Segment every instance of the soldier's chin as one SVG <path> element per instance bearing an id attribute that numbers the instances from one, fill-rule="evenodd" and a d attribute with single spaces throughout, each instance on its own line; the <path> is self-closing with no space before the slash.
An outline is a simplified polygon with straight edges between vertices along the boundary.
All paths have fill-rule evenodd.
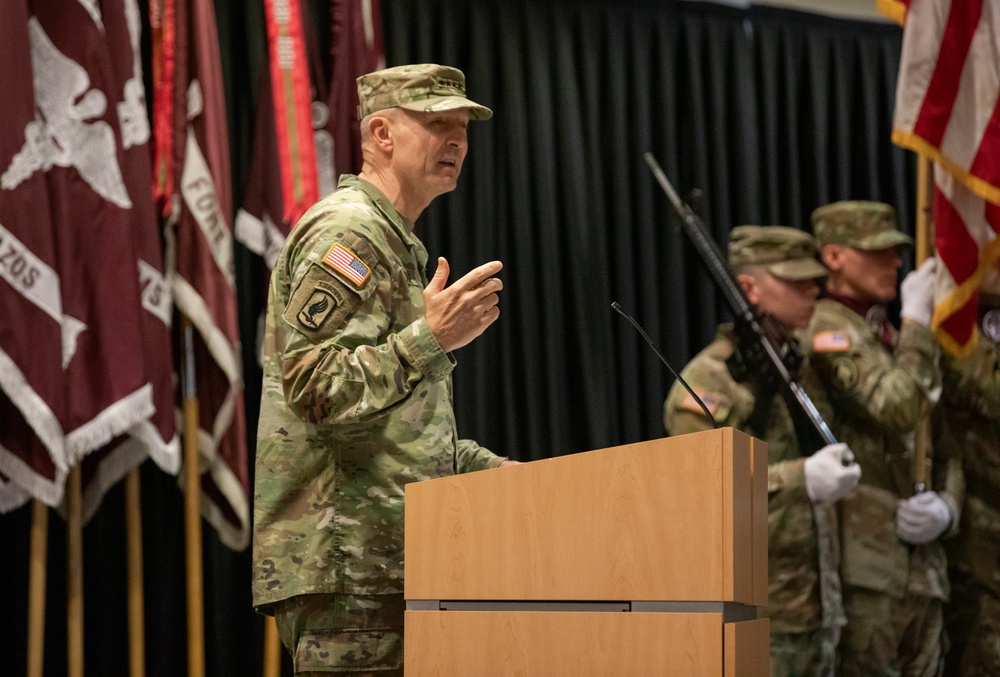
<path id="1" fill-rule="evenodd" d="M 885 288 L 877 298 L 877 299 L 883 303 L 887 303 L 892 301 L 896 298 L 897 294 L 896 290 L 895 285 Z"/>

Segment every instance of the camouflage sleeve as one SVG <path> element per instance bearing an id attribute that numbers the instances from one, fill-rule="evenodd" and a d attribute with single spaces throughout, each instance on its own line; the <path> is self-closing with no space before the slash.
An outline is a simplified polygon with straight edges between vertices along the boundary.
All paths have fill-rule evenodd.
<path id="1" fill-rule="evenodd" d="M 862 411 L 881 425 L 900 432 L 911 431 L 926 412 L 932 392 L 938 389 L 940 376 L 936 363 L 938 352 L 936 340 L 930 330 L 916 323 L 904 322 L 895 355 L 889 354 L 874 337 L 868 338 L 845 323 L 838 325 L 837 318 L 828 317 L 814 322 L 809 361 L 819 378 L 829 385 L 828 391 L 833 408 L 843 407 L 855 415 Z"/>
<path id="2" fill-rule="evenodd" d="M 713 425 L 703 413 L 687 409 L 679 409 L 672 405 L 669 396 L 664 405 L 664 424 L 666 433 L 672 436 L 704 431 L 714 429 Z M 718 421 L 719 428 L 727 426 L 724 422 Z"/>
<path id="3" fill-rule="evenodd" d="M 449 373 L 454 364 L 438 345 L 424 319 L 420 318 L 400 333 L 387 335 L 384 343 L 350 348 L 336 341 L 327 341 L 318 345 L 303 345 L 293 339 L 284 355 L 282 377 L 286 399 L 290 407 L 302 420 L 314 423 L 358 423 L 383 414 L 404 402 L 424 380 L 436 382 Z M 347 337 L 349 329 L 340 336 L 341 341 Z"/>
<path id="4" fill-rule="evenodd" d="M 982 416 L 993 419 L 1000 417 L 1000 349 L 986 338 L 980 336 L 977 345 L 969 356 L 958 359 L 947 356 L 942 360 L 944 367 L 944 397 L 959 408 L 969 409 Z"/>
<path id="5" fill-rule="evenodd" d="M 353 231 L 337 238 L 330 252 L 339 247 L 345 248 L 347 258 L 362 274 L 353 279 L 328 263 L 331 253 L 320 259 L 313 255 L 302 258 L 293 274 L 288 299 L 282 307 L 270 308 L 268 331 L 273 331 L 276 352 L 280 355 L 282 388 L 289 406 L 300 419 L 313 423 L 360 423 L 379 416 L 405 402 L 425 382 L 437 382 L 446 377 L 454 367 L 453 359 L 441 349 L 413 296 L 422 300 L 422 289 L 410 289 L 381 264 L 377 245 Z M 308 242 L 308 249 L 324 253 L 330 241 L 318 245 Z"/>
<path id="6" fill-rule="evenodd" d="M 768 493 L 786 489 L 797 489 L 805 487 L 804 458 L 785 460 L 768 464 Z"/>
<path id="7" fill-rule="evenodd" d="M 736 385 L 733 381 L 725 364 L 709 353 L 711 346 L 691 361 L 683 370 L 681 375 L 695 393 L 700 398 L 719 427 L 740 427 L 744 422 L 737 401 Z M 663 407 L 664 426 L 668 435 L 681 435 L 713 429 L 713 424 L 697 401 L 679 381 L 674 381 Z"/>
<path id="8" fill-rule="evenodd" d="M 455 469 L 458 474 L 498 467 L 506 458 L 497 455 L 485 448 L 478 445 L 475 441 L 467 439 L 459 439 L 455 459 Z"/>
<path id="9" fill-rule="evenodd" d="M 948 502 L 956 517 L 960 517 L 958 512 L 964 503 L 966 487 L 963 460 L 970 431 L 975 429 L 974 418 L 983 417 L 995 420 L 1000 418 L 1000 365 L 998 361 L 998 348 L 981 336 L 978 344 L 969 356 L 955 359 L 945 354 L 942 358 L 944 389 L 941 403 L 935 408 L 933 424 L 935 450 L 932 482 L 934 488 Z"/>
<path id="10" fill-rule="evenodd" d="M 718 339 L 696 356 L 684 369 L 681 375 L 696 394 L 703 400 L 719 427 L 732 427 L 751 433 L 747 428 L 747 423 L 755 404 L 754 393 L 747 387 L 734 381 L 724 360 L 731 352 L 731 343 Z M 713 425 L 696 400 L 677 380 L 672 386 L 664 405 L 664 424 L 668 435 L 680 435 L 713 429 Z M 798 458 L 785 460 L 779 457 L 783 450 L 781 442 L 771 439 L 769 443 L 769 457 L 778 459 L 768 463 L 768 493 L 784 489 L 804 489 L 804 459 Z"/>

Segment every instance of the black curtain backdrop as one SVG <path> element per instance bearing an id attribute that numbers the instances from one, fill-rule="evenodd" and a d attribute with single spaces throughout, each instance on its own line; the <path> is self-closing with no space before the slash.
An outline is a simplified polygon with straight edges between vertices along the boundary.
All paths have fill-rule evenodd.
<path id="1" fill-rule="evenodd" d="M 839 198 L 876 199 L 896 205 L 903 229 L 913 232 L 916 158 L 888 141 L 902 32 L 898 27 L 764 8 L 737 9 L 708 3 L 626 0 L 382 0 L 387 64 L 432 61 L 458 66 L 466 72 L 470 96 L 496 111 L 493 121 L 472 124 L 469 153 L 458 190 L 434 202 L 416 225 L 432 257 L 447 256 L 456 277 L 488 259 L 505 262 L 500 321 L 457 354 L 456 405 L 460 434 L 524 462 L 663 436 L 661 407 L 672 379 L 650 348 L 609 305 L 616 300 L 645 327 L 653 342 L 677 370 L 712 337 L 717 323 L 729 315 L 642 158 L 652 151 L 681 195 L 691 200 L 721 246 L 733 225 L 778 224 L 808 229 L 811 209 Z M 145 562 L 147 675 L 173 677 L 187 673 L 182 500 L 174 480 L 147 463 L 142 469 Z M 85 664 L 89 675 L 127 675 L 126 574 L 122 489 L 117 487 L 85 530 Z M 263 622 L 250 608 L 250 552 L 232 553 L 205 527 L 206 674 L 243 676 L 261 674 Z M 234 188 L 238 205 L 249 159 L 257 74 L 265 66 L 263 12 L 260 1 L 216 0 L 230 117 Z M 0 636 L 1 674 L 23 674 L 25 665 L 30 507 L 0 517 L 0 608 L 7 631 Z M 251 473 L 260 383 L 255 353 L 264 266 L 237 244 Z M 45 675 L 66 675 L 65 536 L 62 519 L 50 513 Z M 327 1 L 309 0 L 321 26 Z"/>
<path id="2" fill-rule="evenodd" d="M 497 451 L 526 461 L 663 436 L 661 404 L 673 379 L 648 346 L 609 305 L 616 300 L 641 323 L 664 355 L 679 369 L 704 344 L 727 313 L 642 156 L 652 151 L 682 196 L 701 191 L 697 208 L 721 245 L 733 226 L 745 223 L 786 225 L 808 229 L 811 209 L 839 198 L 880 199 L 898 206 L 902 225 L 912 228 L 914 158 L 889 142 L 901 32 L 896 26 L 854 22 L 763 8 L 747 10 L 699 3 L 431 0 L 385 1 L 387 62 L 440 61 L 465 70 L 471 96 L 496 110 L 493 121 L 472 124 L 470 151 L 458 190 L 433 204 L 416 226 L 432 255 L 445 255 L 459 272 L 495 257 L 505 262 L 500 322 L 457 356 L 456 401 L 460 431 Z"/>

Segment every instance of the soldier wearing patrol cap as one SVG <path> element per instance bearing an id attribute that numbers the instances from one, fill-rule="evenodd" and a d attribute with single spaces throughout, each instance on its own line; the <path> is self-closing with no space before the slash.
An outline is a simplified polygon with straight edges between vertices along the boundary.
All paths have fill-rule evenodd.
<path id="1" fill-rule="evenodd" d="M 384 69 L 358 78 L 363 164 L 360 176 L 343 175 L 337 190 L 314 205 L 299 221 L 285 243 L 272 274 L 266 315 L 263 378 L 255 477 L 252 593 L 256 609 L 275 616 L 281 639 L 292 655 L 296 674 L 403 675 L 403 486 L 411 481 L 495 467 L 511 462 L 457 435 L 451 400 L 452 351 L 472 341 L 497 319 L 500 261 L 484 264 L 448 286 L 449 264 L 440 257 L 432 280 L 426 277 L 427 252 L 414 230 L 415 221 L 436 196 L 454 189 L 467 151 L 467 127 L 471 119 L 489 119 L 492 111 L 466 97 L 464 75 L 457 69 L 428 63 Z"/>
<path id="2" fill-rule="evenodd" d="M 960 462 L 964 472 L 965 488 L 958 535 L 946 542 L 952 594 L 945 610 L 946 628 L 952 645 L 946 660 L 946 674 L 961 677 L 986 677 L 1000 674 L 1000 472 L 1000 375 L 1000 264 L 996 264 L 983 275 L 980 287 L 978 340 L 969 355 L 960 357 L 943 356 L 943 390 L 941 400 L 934 410 L 934 447 L 951 462 Z"/>
<path id="3" fill-rule="evenodd" d="M 837 644 L 844 618 L 838 573 L 839 551 L 834 503 L 857 484 L 860 471 L 845 444 L 829 445 L 818 450 L 801 448 L 784 397 L 759 379 L 757 373 L 734 367 L 740 338 L 731 325 L 722 325 L 714 342 L 702 351 L 683 369 L 682 376 L 705 403 L 719 425 L 736 427 L 768 442 L 769 532 L 769 615 L 771 626 L 771 672 L 775 677 L 791 675 L 834 675 Z M 819 291 L 817 282 L 827 271 L 817 260 L 817 247 L 812 237 L 799 229 L 777 226 L 739 226 L 730 233 L 729 264 L 747 296 L 779 344 L 788 341 L 793 331 L 806 328 L 811 318 Z M 668 434 L 684 434 L 712 428 L 699 403 L 676 381 L 664 405 L 664 421 Z"/>
<path id="4" fill-rule="evenodd" d="M 832 407 L 828 421 L 836 438 L 849 444 L 864 473 L 859 486 L 839 504 L 842 535 L 841 575 L 847 623 L 841 642 L 842 673 L 845 677 L 898 674 L 936 675 L 943 657 L 942 604 L 949 592 L 944 551 L 939 539 L 956 526 L 959 503 L 947 490 L 952 465 L 940 463 L 933 467 L 930 491 L 917 491 L 913 465 L 914 430 L 920 420 L 929 416 L 933 397 L 939 392 L 938 345 L 930 328 L 936 260 L 931 258 L 904 279 L 901 287 L 902 325 L 898 332 L 888 321 L 884 305 L 896 296 L 897 273 L 902 264 L 899 248 L 913 244 L 911 239 L 897 230 L 894 208 L 884 203 L 845 200 L 818 208 L 812 214 L 813 232 L 821 248 L 821 256 L 829 271 L 825 298 L 819 301 L 805 341 L 812 380 L 802 384 Z"/>

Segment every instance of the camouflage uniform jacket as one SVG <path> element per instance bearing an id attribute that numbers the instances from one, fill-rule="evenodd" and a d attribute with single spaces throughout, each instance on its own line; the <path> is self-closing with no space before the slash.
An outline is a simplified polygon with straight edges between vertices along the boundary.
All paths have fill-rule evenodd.
<path id="1" fill-rule="evenodd" d="M 413 233 L 413 225 L 371 184 L 355 176 L 343 176 L 336 191 L 309 210 L 292 231 L 278 259 L 271 280 L 266 319 L 263 374 L 254 495 L 253 603 L 267 613 L 272 603 L 295 595 L 338 592 L 359 595 L 403 592 L 403 526 L 404 486 L 409 482 L 498 466 L 503 459 L 470 441 L 457 439 L 450 376 L 455 361 L 441 349 L 423 317 L 423 294 L 427 251 Z"/>
<path id="2" fill-rule="evenodd" d="M 737 428 L 768 443 L 769 606 L 767 611 L 773 633 L 801 633 L 824 627 L 839 627 L 845 623 L 838 571 L 839 556 L 835 510 L 831 504 L 814 506 L 806 491 L 803 467 L 804 462 L 785 401 L 780 394 L 773 397 L 767 430 L 752 430 L 748 422 L 757 400 L 751 384 L 734 381 L 726 362 L 735 349 L 731 325 L 722 325 L 714 342 L 702 351 L 686 366 L 681 375 L 706 403 L 719 425 Z M 711 429 L 711 423 L 679 382 L 674 382 L 664 406 L 664 424 L 669 434 L 676 435 Z"/>
<path id="3" fill-rule="evenodd" d="M 894 529 L 897 500 L 914 494 L 913 453 L 913 432 L 919 420 L 929 414 L 929 404 L 939 391 L 938 346 L 932 331 L 916 323 L 905 322 L 901 332 L 893 332 L 894 354 L 887 349 L 873 328 L 856 312 L 834 299 L 819 300 L 804 344 L 812 370 L 802 385 L 811 393 L 823 392 L 816 402 L 837 439 L 848 444 L 863 472 L 860 483 L 854 492 L 840 501 L 842 557 L 841 576 L 843 583 L 900 597 L 909 592 L 945 600 L 949 593 L 944 552 L 940 541 L 914 547 L 899 540 Z M 957 516 L 957 501 L 948 492 L 947 464 L 934 466 L 931 483 Z"/>
<path id="4" fill-rule="evenodd" d="M 961 463 L 966 483 L 960 530 L 956 538 L 948 543 L 949 566 L 971 574 L 976 582 L 1000 596 L 1000 349 L 987 338 L 980 335 L 978 346 L 969 357 L 959 360 L 943 357 L 943 392 L 941 401 L 935 409 L 934 425 L 936 446 L 951 459 Z"/>

